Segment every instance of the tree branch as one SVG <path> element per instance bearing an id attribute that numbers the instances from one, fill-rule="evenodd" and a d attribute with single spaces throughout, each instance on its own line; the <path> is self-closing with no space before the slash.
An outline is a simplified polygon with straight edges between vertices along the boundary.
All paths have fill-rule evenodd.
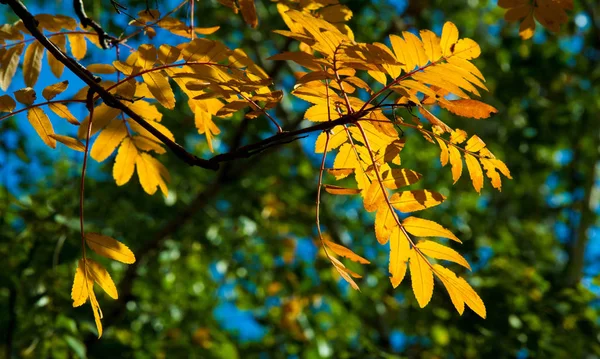
<path id="1" fill-rule="evenodd" d="M 123 112 L 162 142 L 177 156 L 187 164 L 213 170 L 217 170 L 219 166 L 217 162 L 202 159 L 188 152 L 181 146 L 167 137 L 151 125 L 139 115 L 120 101 L 112 94 L 98 84 L 99 78 L 94 75 L 77 61 L 69 57 L 51 42 L 38 28 L 38 22 L 34 17 L 27 9 L 20 0 L 0 0 L 0 2 L 9 5 L 17 16 L 20 18 L 27 29 L 56 59 L 62 63 L 78 77 L 82 80 L 95 92 L 100 96 L 107 106 L 115 108 Z"/>
<path id="2" fill-rule="evenodd" d="M 88 17 L 85 11 L 83 0 L 73 0 L 73 7 L 76 14 L 79 19 L 81 24 L 85 27 L 91 26 L 97 34 L 99 38 L 99 42 L 103 49 L 107 49 L 112 42 L 116 41 L 115 38 L 107 34 L 101 26 L 93 20 Z"/>

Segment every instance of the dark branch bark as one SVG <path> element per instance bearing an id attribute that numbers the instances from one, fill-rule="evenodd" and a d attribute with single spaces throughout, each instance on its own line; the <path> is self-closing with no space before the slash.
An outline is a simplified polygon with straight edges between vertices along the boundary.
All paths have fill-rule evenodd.
<path id="1" fill-rule="evenodd" d="M 357 121 L 368 112 L 368 110 L 343 116 L 337 120 L 325 122 L 299 130 L 279 133 L 261 141 L 224 154 L 217 155 L 208 160 L 200 158 L 188 152 L 184 148 L 161 133 L 135 112 L 122 102 L 115 96 L 98 84 L 100 79 L 94 75 L 81 64 L 64 53 L 49 40 L 38 28 L 38 23 L 20 0 L 0 0 L 1 3 L 8 4 L 22 21 L 31 34 L 56 58 L 87 84 L 90 88 L 100 96 L 106 105 L 120 110 L 165 144 L 175 155 L 189 165 L 217 171 L 220 163 L 242 158 L 247 158 L 270 147 L 288 143 L 299 138 L 298 136 L 312 132 L 328 130 L 338 125 L 349 124 Z"/>
<path id="2" fill-rule="evenodd" d="M 217 170 L 219 166 L 217 162 L 205 160 L 191 154 L 178 144 L 172 141 L 151 125 L 139 115 L 98 84 L 99 79 L 75 60 L 69 57 L 51 42 L 38 28 L 38 22 L 20 0 L 2 0 L 1 2 L 9 5 L 17 16 L 21 19 L 28 30 L 50 53 L 97 93 L 108 106 L 121 110 L 141 126 L 152 134 L 161 141 L 176 155 L 187 164 L 213 170 Z"/>
<path id="3" fill-rule="evenodd" d="M 91 26 L 97 34 L 99 38 L 99 42 L 104 49 L 107 49 L 112 42 L 116 40 L 115 38 L 107 34 L 101 26 L 93 20 L 88 17 L 85 11 L 83 0 L 73 0 L 73 7 L 76 14 L 79 19 L 81 24 L 85 27 Z"/>

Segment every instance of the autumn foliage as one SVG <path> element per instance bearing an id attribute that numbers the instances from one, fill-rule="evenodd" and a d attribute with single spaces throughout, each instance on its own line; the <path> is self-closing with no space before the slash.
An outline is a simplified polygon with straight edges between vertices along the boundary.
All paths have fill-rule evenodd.
<path id="1" fill-rule="evenodd" d="M 338 273 L 357 290 L 356 278 L 362 277 L 342 264 L 341 257 L 365 265 L 370 261 L 320 233 L 318 205 L 326 194 L 360 196 L 365 211 L 374 213 L 374 236 L 381 245 L 389 244 L 389 270 L 392 287 L 398 287 L 409 272 L 412 289 L 419 305 L 425 308 L 432 296 L 436 277 L 461 315 L 466 306 L 485 319 L 485 305 L 467 281 L 449 269 L 455 264 L 471 269 L 464 257 L 436 237 L 462 243 L 452 231 L 433 221 L 417 217 L 414 213 L 443 203 L 448 198 L 432 189 L 408 189 L 424 176 L 403 166 L 401 158 L 411 148 L 404 131 L 408 129 L 440 149 L 440 165 L 449 167 L 454 183 L 467 173 L 475 190 L 481 192 L 486 178 L 499 191 L 502 186 L 501 177 L 512 178 L 505 163 L 493 155 L 480 137 L 444 123 L 435 114 L 438 107 L 460 117 L 479 120 L 491 117 L 498 110 L 476 99 L 486 89 L 485 78 L 473 62 L 481 53 L 477 42 L 461 37 L 455 24 L 447 21 L 439 35 L 429 30 L 391 35 L 385 43 L 363 43 L 345 23 L 353 14 L 347 7 L 331 1 L 326 7 L 319 2 L 281 2 L 276 7 L 288 28 L 276 32 L 298 43 L 298 50 L 277 54 L 269 60 L 294 62 L 304 70 L 295 73 L 296 82 L 292 95 L 310 104 L 303 117 L 316 124 L 303 132 L 322 131 L 315 143 L 315 152 L 323 155 L 319 171 L 316 221 L 323 252 Z M 294 133 L 283 131 L 269 111 L 277 106 L 285 94 L 274 86 L 267 73 L 240 49 L 232 49 L 211 36 L 219 27 L 199 28 L 156 10 L 144 10 L 130 23 L 138 29 L 113 41 L 112 45 L 121 49 L 121 58 L 111 63 L 83 64 L 81 75 L 92 74 L 100 87 L 144 120 L 130 117 L 91 86 L 84 87 L 73 97 L 61 98 L 70 83 L 62 81 L 42 89 L 40 100 L 34 87 L 42 71 L 44 56 L 52 73 L 60 79 L 67 61 L 84 61 L 88 45 L 103 47 L 97 32 L 81 26 L 76 19 L 58 15 L 35 15 L 37 29 L 71 60 L 57 59 L 26 27 L 24 21 L 0 27 L 0 88 L 6 91 L 21 64 L 26 88 L 0 96 L 0 120 L 24 113 L 43 142 L 52 149 L 60 143 L 99 161 L 113 161 L 112 175 L 117 186 L 132 185 L 134 174 L 145 193 L 168 195 L 170 176 L 159 157 L 178 145 L 170 129 L 161 123 L 164 109 L 174 110 L 178 91 L 185 96 L 198 133 L 203 135 L 212 152 L 215 137 L 228 127 L 225 120 L 242 111 L 246 118 L 261 118 L 272 122 L 277 131 L 265 144 L 248 151 L 214 155 L 213 163 L 254 154 L 269 145 L 282 145 L 297 138 Z M 72 291 L 73 307 L 91 302 L 100 337 L 102 312 L 93 290 L 95 283 L 113 299 L 119 296 L 108 271 L 91 257 L 90 252 L 124 263 L 134 263 L 135 257 L 125 244 L 105 235 L 84 231 L 83 196 L 81 211 L 82 256 L 76 270 Z M 554 31 L 563 21 L 570 2 L 498 1 L 509 21 L 524 19 L 520 35 L 530 38 L 535 18 Z M 242 15 L 251 27 L 259 25 L 253 2 L 219 1 Z M 49 111 L 79 128 L 77 138 L 55 133 L 49 116 Z M 158 30 L 168 32 L 181 41 L 177 46 L 151 43 Z M 71 104 L 86 104 L 90 114 L 84 119 L 75 118 L 69 109 Z M 138 35 L 145 36 L 148 42 L 133 49 L 125 41 Z M 116 75 L 117 81 L 102 80 L 103 75 Z M 326 168 L 327 156 L 333 156 L 333 167 Z"/>

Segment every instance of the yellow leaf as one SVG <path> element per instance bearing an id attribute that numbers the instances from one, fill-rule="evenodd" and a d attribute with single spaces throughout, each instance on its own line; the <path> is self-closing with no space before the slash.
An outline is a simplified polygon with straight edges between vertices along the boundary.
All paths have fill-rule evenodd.
<path id="1" fill-rule="evenodd" d="M 47 60 L 50 68 L 52 72 L 56 78 L 61 78 L 64 68 L 64 64 L 56 59 L 49 51 L 48 53 Z M 66 36 L 61 34 L 62 35 L 52 36 L 52 41 L 64 54 L 66 51 Z"/>
<path id="2" fill-rule="evenodd" d="M 351 168 L 355 170 L 360 169 L 361 165 L 354 150 L 352 144 L 346 143 L 341 146 L 339 151 L 335 158 L 334 163 L 334 168 Z M 348 174 L 340 174 L 335 176 L 337 180 L 347 177 Z"/>
<path id="3" fill-rule="evenodd" d="M 364 207 L 368 212 L 372 212 L 376 210 L 379 206 L 381 204 L 386 200 L 387 193 L 382 191 L 381 185 L 379 181 L 374 180 L 370 185 L 364 197 Z"/>
<path id="4" fill-rule="evenodd" d="M 333 185 L 325 184 L 323 186 L 327 192 L 331 194 L 342 195 L 349 195 L 358 194 L 362 191 L 359 189 L 355 189 L 342 187 Z"/>
<path id="5" fill-rule="evenodd" d="M 395 288 L 401 283 L 405 276 L 410 254 L 410 246 L 409 239 L 404 231 L 401 227 L 397 226 L 391 231 L 390 242 L 389 271 L 391 275 L 390 279 L 393 286 Z"/>
<path id="6" fill-rule="evenodd" d="M 435 274 L 445 287 L 450 297 L 453 304 L 460 315 L 462 315 L 464 311 L 464 302 L 463 297 L 459 290 L 457 282 L 457 276 L 453 272 L 442 266 L 438 264 L 434 264 L 434 272 Z"/>
<path id="7" fill-rule="evenodd" d="M 114 108 L 107 106 L 104 102 L 94 108 L 92 126 L 90 135 L 93 135 L 103 128 L 109 123 L 116 117 L 120 114 L 120 111 Z M 89 119 L 88 115 L 81 124 L 78 131 L 78 138 L 87 139 L 87 134 Z"/>
<path id="8" fill-rule="evenodd" d="M 27 87 L 16 91 L 14 92 L 15 98 L 18 102 L 28 106 L 32 105 L 36 99 L 36 93 L 31 87 Z"/>
<path id="9" fill-rule="evenodd" d="M 87 301 L 88 297 L 88 286 L 93 288 L 93 283 L 86 283 L 85 270 L 82 260 L 79 260 L 75 275 L 71 293 L 71 297 L 73 301 L 73 307 L 77 307 L 83 305 Z M 90 282 L 92 278 L 87 278 L 88 282 Z"/>
<path id="10" fill-rule="evenodd" d="M 475 153 L 479 152 L 481 149 L 485 148 L 486 144 L 476 135 L 473 135 L 467 142 L 466 147 L 465 145 L 465 150 L 470 152 Z"/>
<path id="11" fill-rule="evenodd" d="M 16 105 L 16 102 L 8 95 L 4 95 L 0 96 L 0 112 L 11 112 L 15 109 Z"/>
<path id="12" fill-rule="evenodd" d="M 54 133 L 54 131 L 51 123 L 48 117 L 41 108 L 35 107 L 28 110 L 27 117 L 29 121 L 37 133 L 44 142 L 47 145 L 52 148 L 56 148 L 56 140 L 49 136 Z"/>
<path id="13" fill-rule="evenodd" d="M 386 203 L 382 203 L 378 208 L 376 213 L 375 222 L 375 234 L 377 239 L 380 244 L 384 245 L 388 240 L 393 229 L 398 226 L 397 219 L 395 214 Z"/>
<path id="14" fill-rule="evenodd" d="M 465 159 L 468 170 L 474 187 L 477 192 L 480 193 L 483 186 L 483 172 L 481 167 L 477 159 L 473 156 L 465 152 Z"/>
<path id="15" fill-rule="evenodd" d="M 450 145 L 449 150 L 449 159 L 450 159 L 452 175 L 454 183 L 456 183 L 460 177 L 462 173 L 462 169 L 463 165 L 461 156 L 459 150 L 455 147 Z"/>
<path id="16" fill-rule="evenodd" d="M 337 258 L 329 256 L 329 258 L 331 261 L 334 267 L 337 271 L 342 277 L 345 280 L 351 285 L 353 289 L 358 290 L 359 290 L 359 288 L 355 281 L 352 278 L 352 276 L 356 277 L 360 277 L 360 276 L 346 268 Z"/>
<path id="17" fill-rule="evenodd" d="M 410 251 L 409 265 L 413 292 L 420 307 L 423 308 L 429 303 L 433 293 L 434 284 L 432 271 L 429 264 L 425 258 L 413 248 Z"/>
<path id="18" fill-rule="evenodd" d="M 391 189 L 396 189 L 413 184 L 419 181 L 422 177 L 422 175 L 413 170 L 405 169 L 393 169 L 390 171 L 386 171 L 382 173 L 382 182 L 386 188 Z"/>
<path id="19" fill-rule="evenodd" d="M 166 151 L 162 146 L 162 145 L 148 138 L 141 136 L 133 136 L 132 139 L 136 147 L 143 151 L 153 151 L 158 154 L 162 154 L 166 153 Z"/>
<path id="20" fill-rule="evenodd" d="M 150 162 L 151 156 L 146 153 L 141 153 L 136 159 L 136 167 L 138 176 L 143 189 L 147 193 L 151 195 L 155 193 L 158 185 L 159 185 L 159 177 L 157 172 L 154 166 Z"/>
<path id="21" fill-rule="evenodd" d="M 433 266 L 434 274 L 442 281 L 449 293 L 452 301 L 459 313 L 462 313 L 465 306 L 457 303 L 461 301 L 466 304 L 476 313 L 481 317 L 485 319 L 486 317 L 486 309 L 484 304 L 480 297 L 464 279 L 456 276 L 453 272 L 437 264 Z"/>
<path id="22" fill-rule="evenodd" d="M 432 62 L 436 62 L 440 58 L 442 54 L 440 44 L 440 40 L 435 33 L 429 30 L 420 30 L 420 36 L 422 40 L 427 58 Z"/>
<path id="23" fill-rule="evenodd" d="M 438 138 L 436 138 L 440 148 L 440 161 L 442 166 L 444 166 L 448 163 L 449 157 L 448 147 L 444 141 Z"/>
<path id="24" fill-rule="evenodd" d="M 419 106 L 418 109 L 425 119 L 427 119 L 433 126 L 437 126 L 438 128 L 442 130 L 441 133 L 446 132 L 451 132 L 453 128 L 451 128 L 422 106 Z"/>
<path id="25" fill-rule="evenodd" d="M 428 256 L 436 259 L 447 260 L 461 265 L 470 270 L 471 268 L 466 259 L 462 256 L 456 251 L 448 247 L 433 241 L 424 240 L 417 243 L 416 247 L 424 254 Z"/>
<path id="26" fill-rule="evenodd" d="M 446 198 L 446 197 L 437 192 L 426 190 L 414 190 L 410 191 L 405 191 L 396 193 L 390 198 L 390 202 L 393 207 L 405 213 L 413 212 L 436 206 L 442 203 Z"/>
<path id="27" fill-rule="evenodd" d="M 91 64 L 87 66 L 88 70 L 93 73 L 104 74 L 112 74 L 116 72 L 116 70 L 114 66 L 107 64 Z"/>
<path id="28" fill-rule="evenodd" d="M 128 182 L 133 174 L 135 167 L 136 160 L 138 156 L 138 152 L 133 142 L 129 138 L 125 138 L 119 148 L 119 150 L 115 160 L 115 163 L 113 169 L 113 177 L 115 180 L 117 185 L 119 186 L 123 185 Z"/>
<path id="29" fill-rule="evenodd" d="M 441 237 L 450 239 L 460 243 L 462 243 L 454 234 L 447 229 L 437 223 L 436 222 L 415 217 L 409 217 L 404 219 L 402 223 L 407 232 L 415 236 L 420 237 Z"/>
<path id="30" fill-rule="evenodd" d="M 38 41 L 34 41 L 31 45 L 29 45 L 25 52 L 24 60 L 23 65 L 23 75 L 25 84 L 29 87 L 33 87 L 36 83 L 38 79 L 41 72 L 42 64 L 42 60 L 44 52 L 44 48 L 42 44 Z"/>
<path id="31" fill-rule="evenodd" d="M 311 107 L 307 109 L 305 113 L 304 118 L 310 121 L 317 122 L 323 122 L 337 119 L 340 117 L 335 107 L 330 105 L 327 103 L 321 103 L 323 104 L 318 104 Z"/>
<path id="32" fill-rule="evenodd" d="M 470 60 L 478 57 L 481 53 L 480 47 L 474 40 L 467 38 L 462 39 L 458 40 L 453 49 L 453 54 L 454 56 L 462 58 L 466 60 Z"/>
<path id="33" fill-rule="evenodd" d="M 67 80 L 54 84 L 47 87 L 42 91 L 42 95 L 45 99 L 49 101 L 67 89 L 69 83 L 68 80 Z"/>
<path id="34" fill-rule="evenodd" d="M 72 149 L 80 152 L 84 152 L 85 151 L 85 147 L 81 142 L 74 138 L 67 136 L 60 135 L 54 134 L 50 134 L 49 136 L 54 139 L 62 143 L 68 147 Z"/>
<path id="35" fill-rule="evenodd" d="M 446 22 L 443 27 L 442 32 L 440 44 L 443 56 L 448 57 L 452 55 L 454 46 L 458 40 L 459 33 L 457 27 L 451 22 Z"/>
<path id="36" fill-rule="evenodd" d="M 15 75 L 17 70 L 21 55 L 23 51 L 25 44 L 21 43 L 6 50 L 4 54 L 1 59 L 0 66 L 0 89 L 6 91 Z"/>
<path id="37" fill-rule="evenodd" d="M 340 168 L 330 168 L 326 170 L 328 173 L 337 177 L 340 176 L 346 177 L 354 172 L 354 169 L 352 168 L 348 168 L 344 169 Z"/>
<path id="38" fill-rule="evenodd" d="M 153 134 L 148 131 L 136 122 L 130 119 L 127 120 L 127 121 L 132 130 L 142 136 L 147 137 L 152 139 L 157 138 Z M 157 122 L 148 122 L 150 126 L 154 127 L 157 130 L 171 140 L 174 141 L 174 136 L 168 128 Z"/>
<path id="39" fill-rule="evenodd" d="M 175 99 L 174 94 L 167 78 L 161 72 L 157 71 L 150 71 L 142 75 L 143 80 L 147 84 L 148 88 L 156 100 L 157 100 L 165 107 L 169 109 L 173 109 L 175 105 Z"/>
<path id="40" fill-rule="evenodd" d="M 90 156 L 100 163 L 110 156 L 121 142 L 128 134 L 124 121 L 117 119 L 113 119 L 109 125 L 100 132 L 100 134 L 95 141 L 90 153 Z"/>
<path id="41" fill-rule="evenodd" d="M 124 244 L 110 237 L 96 233 L 86 233 L 85 236 L 86 242 L 93 251 L 102 256 L 128 264 L 131 264 L 135 262 L 135 257 L 132 251 Z"/>
<path id="42" fill-rule="evenodd" d="M 86 260 L 88 272 L 93 279 L 110 297 L 114 299 L 118 299 L 118 294 L 117 289 L 110 275 L 106 269 L 100 264 L 88 258 Z"/>
<path id="43" fill-rule="evenodd" d="M 67 106 L 61 103 L 53 103 L 48 105 L 51 111 L 52 111 L 58 116 L 67 120 L 71 124 L 79 126 L 80 122 L 74 117 L 68 109 Z"/>
<path id="44" fill-rule="evenodd" d="M 100 338 L 101 337 L 103 332 L 102 327 L 101 318 L 102 320 L 102 312 L 101 310 L 98 302 L 92 288 L 88 287 L 90 301 L 94 316 L 98 332 L 98 338 Z"/>
<path id="45" fill-rule="evenodd" d="M 87 44 L 85 38 L 83 34 L 68 34 L 67 36 L 69 40 L 71 51 L 71 53 L 75 59 L 80 60 L 84 57 L 87 51 Z"/>
<path id="46" fill-rule="evenodd" d="M 444 102 L 440 102 L 439 105 L 444 108 L 453 113 L 460 116 L 477 119 L 482 119 L 489 118 L 492 113 L 497 113 L 498 111 L 494 107 L 479 101 L 470 99 L 460 99 Z"/>
<path id="47" fill-rule="evenodd" d="M 328 148 L 327 150 L 328 152 L 340 146 L 344 143 L 348 141 L 348 138 L 346 130 L 343 126 L 336 126 L 328 132 L 330 133 L 329 137 Z M 315 144 L 315 153 L 323 153 L 324 151 L 326 139 L 326 133 L 324 132 L 319 135 Z"/>
<path id="48" fill-rule="evenodd" d="M 343 246 L 328 240 L 324 240 L 325 245 L 330 249 L 336 254 L 342 257 L 344 257 L 361 264 L 368 264 L 371 262 L 366 259 L 358 255 L 351 250 Z"/>

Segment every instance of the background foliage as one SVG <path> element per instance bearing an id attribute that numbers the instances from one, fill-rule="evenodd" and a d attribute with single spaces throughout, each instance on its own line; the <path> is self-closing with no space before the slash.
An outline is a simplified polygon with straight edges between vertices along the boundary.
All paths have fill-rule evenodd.
<path id="1" fill-rule="evenodd" d="M 371 42 L 402 30 L 430 28 L 439 34 L 444 21 L 454 21 L 463 35 L 480 43 L 482 54 L 476 63 L 486 77 L 489 91 L 482 99 L 500 110 L 489 120 L 467 121 L 440 112 L 441 119 L 482 137 L 494 153 L 509 165 L 515 179 L 505 182 L 500 194 L 487 185 L 479 196 L 465 178 L 452 187 L 449 170 L 439 170 L 438 149 L 413 136 L 413 152 L 403 157 L 405 166 L 427 174 L 423 186 L 451 196 L 441 207 L 427 211 L 425 215 L 452 229 L 464 243 L 461 248 L 475 271 L 468 279 L 487 305 L 488 318 L 483 321 L 470 311 L 459 318 L 446 295 L 433 296 L 434 304 L 421 311 L 407 285 L 393 290 L 388 282 L 387 249 L 377 245 L 372 230 L 372 216 L 359 209 L 360 203 L 331 196 L 322 201 L 322 225 L 337 242 L 353 244 L 353 249 L 371 261 L 363 270 L 360 293 L 352 290 L 334 272 L 315 245 L 314 204 L 319 158 L 312 154 L 313 137 L 225 166 L 218 174 L 191 168 L 169 155 L 163 160 L 173 176 L 170 197 L 146 196 L 138 185 L 116 187 L 101 164 L 92 163 L 87 181 L 86 218 L 88 228 L 126 239 L 139 261 L 131 267 L 112 262 L 108 267 L 120 289 L 120 300 L 104 305 L 106 330 L 102 341 L 97 341 L 88 311 L 71 307 L 70 288 L 78 254 L 78 165 L 81 158 L 68 151 L 46 152 L 28 124 L 19 117 L 0 122 L 0 214 L 2 218 L 0 249 L 4 262 L 0 280 L 0 325 L 6 357 L 224 357 L 519 357 L 594 357 L 600 355 L 597 276 L 600 257 L 600 203 L 599 128 L 596 123 L 600 107 L 600 35 L 592 14 L 600 12 L 600 6 L 577 1 L 560 33 L 554 34 L 539 26 L 531 40 L 522 41 L 517 25 L 504 23 L 503 10 L 490 0 L 465 2 L 429 1 L 346 2 L 355 14 L 349 23 L 360 41 Z M 258 61 L 290 47 L 292 43 L 270 31 L 285 28 L 272 3 L 258 2 L 260 25 L 254 31 L 218 3 L 196 2 L 196 22 L 202 26 L 222 26 L 215 36 L 245 50 Z M 192 133 L 193 116 L 182 108 L 164 119 L 196 154 L 208 151 L 205 141 Z M 87 11 L 111 33 L 119 34 L 130 19 L 115 14 L 105 1 L 94 1 Z M 289 63 L 264 61 L 261 65 L 288 91 L 293 83 Z M 267 122 L 237 120 L 232 123 L 246 130 L 244 141 L 252 142 L 272 131 Z M 276 118 L 287 125 L 299 122 L 305 105 L 288 98 Z M 27 4 L 33 13 L 54 12 L 54 4 L 31 1 Z M 224 131 L 216 150 L 227 149 L 236 139 L 236 131 Z M 144 1 L 128 1 L 131 14 L 144 7 Z M 19 75 L 7 93 L 23 87 Z M 100 63 L 104 54 L 95 50 L 92 56 Z M 185 7 L 177 14 L 184 18 L 190 9 Z M 53 76 L 39 81 L 53 84 Z"/>

